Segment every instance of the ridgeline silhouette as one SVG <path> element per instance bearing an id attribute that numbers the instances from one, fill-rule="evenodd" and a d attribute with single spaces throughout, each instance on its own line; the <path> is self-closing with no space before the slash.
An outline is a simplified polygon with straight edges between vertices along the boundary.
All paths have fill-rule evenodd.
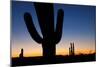
<path id="1" fill-rule="evenodd" d="M 43 36 L 43 38 L 41 37 L 40 36 L 36 30 L 34 23 L 34 19 L 33 21 L 32 18 L 31 14 L 26 12 L 24 15 L 24 17 L 25 23 L 29 32 L 31 36 L 37 43 L 42 44 L 43 53 L 43 57 L 46 59 L 53 60 L 53 57 L 54 59 L 56 52 L 55 54 L 56 48 L 56 44 L 61 40 L 62 34 L 63 23 L 63 19 L 64 13 L 62 9 L 59 9 L 57 15 L 57 19 L 56 28 L 55 30 L 54 23 L 54 8 L 52 3 L 34 3 L 34 5 L 38 19 L 40 28 Z"/>
<path id="2" fill-rule="evenodd" d="M 54 59 L 53 57 L 54 60 L 51 61 L 51 60 L 44 58 L 42 57 L 44 56 L 30 57 L 24 57 L 23 54 L 23 49 L 21 49 L 21 52 L 19 57 L 18 58 L 16 57 L 17 58 L 12 58 L 12 66 L 19 66 L 32 65 L 36 65 L 45 64 L 49 64 L 62 63 L 66 63 L 79 62 L 93 61 L 97 60 L 96 59 L 95 55 L 97 55 L 95 53 L 85 54 L 81 54 L 77 55 L 73 52 L 76 51 L 72 48 L 74 48 L 73 45 L 74 47 L 74 43 L 70 43 L 70 48 L 68 49 L 70 49 L 69 53 L 71 54 L 63 56 L 61 55 L 56 55 Z"/>

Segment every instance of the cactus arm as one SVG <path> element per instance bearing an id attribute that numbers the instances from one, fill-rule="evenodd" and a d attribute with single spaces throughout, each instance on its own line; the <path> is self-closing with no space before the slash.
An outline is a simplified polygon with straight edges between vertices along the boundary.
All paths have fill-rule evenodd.
<path id="1" fill-rule="evenodd" d="M 31 36 L 37 43 L 41 43 L 42 41 L 42 39 L 36 30 L 36 29 L 33 23 L 31 15 L 29 13 L 25 13 L 24 16 L 25 23 L 29 32 Z"/>
<path id="2" fill-rule="evenodd" d="M 62 9 L 60 9 L 58 10 L 57 21 L 55 34 L 55 40 L 56 42 L 55 41 L 56 44 L 61 40 L 62 34 L 63 23 L 63 19 L 64 13 Z"/>

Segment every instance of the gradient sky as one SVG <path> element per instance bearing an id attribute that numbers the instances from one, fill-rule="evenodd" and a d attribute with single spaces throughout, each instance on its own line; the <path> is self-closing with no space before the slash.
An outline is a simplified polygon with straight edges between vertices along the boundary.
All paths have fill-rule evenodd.
<path id="1" fill-rule="evenodd" d="M 76 54 L 81 53 L 86 53 L 95 52 L 95 36 L 96 32 L 95 28 L 96 24 L 96 7 L 94 6 L 89 6 L 75 5 L 59 4 L 54 4 L 54 20 L 56 25 L 57 12 L 59 8 L 60 10 L 60 8 L 64 10 L 64 17 L 63 28 L 63 32 L 61 41 L 57 44 L 56 49 L 56 54 L 59 55 L 64 55 L 68 54 L 68 50 L 70 45 L 70 42 L 74 42 L 75 44 L 75 52 Z M 27 12 L 31 13 L 32 17 L 33 20 L 36 28 L 40 35 L 42 36 L 39 26 L 38 22 L 37 17 L 33 3 L 29 2 L 20 2 L 22 1 L 18 2 L 14 1 L 12 3 L 12 13 L 11 11 L 12 15 L 11 20 L 12 20 L 11 25 L 11 50 L 12 54 L 11 52 L 12 57 L 18 57 L 19 53 L 20 53 L 20 49 L 23 48 L 24 50 L 24 56 L 38 56 L 42 55 L 42 51 L 41 44 L 36 43 L 31 37 L 26 27 L 23 15 L 24 15 L 25 12 Z"/>

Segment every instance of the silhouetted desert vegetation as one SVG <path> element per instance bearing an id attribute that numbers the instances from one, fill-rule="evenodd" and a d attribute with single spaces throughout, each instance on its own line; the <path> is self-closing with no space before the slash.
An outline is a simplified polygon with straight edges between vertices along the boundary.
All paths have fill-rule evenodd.
<path id="1" fill-rule="evenodd" d="M 63 9 L 58 9 L 57 13 L 57 17 L 56 28 L 54 25 L 54 9 L 53 4 L 49 3 L 39 3 L 35 2 L 34 5 L 34 7 L 36 11 L 37 16 L 39 23 L 38 21 L 40 28 L 41 32 L 43 37 L 41 37 L 37 31 L 33 21 L 32 18 L 31 13 L 28 12 L 24 13 L 24 20 L 28 31 L 33 40 L 39 44 L 43 45 L 42 46 L 42 51 L 43 51 L 42 55 L 44 56 L 30 57 L 24 57 L 23 55 L 24 51 L 22 47 L 20 54 L 19 53 L 19 57 L 14 58 L 10 58 L 12 59 L 12 66 L 18 66 L 33 65 L 49 64 L 64 63 L 80 62 L 93 61 L 97 60 L 96 59 L 96 53 L 88 54 L 82 54 L 76 55 L 75 52 L 75 47 L 74 42 L 72 43 L 70 43 L 69 51 L 69 55 L 61 56 L 63 55 L 55 55 L 56 53 L 56 46 L 60 41 L 62 37 L 63 28 L 63 24 L 64 14 L 65 13 Z"/>
<path id="2" fill-rule="evenodd" d="M 21 58 L 17 57 L 18 58 L 12 58 L 12 66 L 19 66 L 32 65 L 36 65 L 47 64 L 51 64 L 62 63 L 66 63 L 79 62 L 93 61 L 97 60 L 96 59 L 95 55 L 96 57 L 95 53 L 91 54 L 83 54 L 71 56 L 68 55 L 64 56 L 60 55 L 56 55 L 55 58 L 54 57 L 52 61 L 49 60 L 51 59 L 47 59 L 42 56 L 34 57 L 25 57 Z"/>

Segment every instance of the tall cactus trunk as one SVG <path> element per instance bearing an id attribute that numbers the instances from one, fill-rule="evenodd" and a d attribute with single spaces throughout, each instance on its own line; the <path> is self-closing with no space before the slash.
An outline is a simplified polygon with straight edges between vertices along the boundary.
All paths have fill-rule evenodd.
<path id="1" fill-rule="evenodd" d="M 32 20 L 32 18 L 30 14 L 31 13 L 25 13 L 24 15 L 25 23 L 30 34 L 34 41 L 35 40 L 37 43 L 42 44 L 43 53 L 43 57 L 47 59 L 52 60 L 54 58 L 55 58 L 56 51 L 55 53 L 56 49 L 56 45 L 61 39 L 62 35 L 63 21 L 63 17 L 64 13 L 62 9 L 59 9 L 57 15 L 56 29 L 53 28 L 55 28 L 54 25 L 54 9 L 53 4 L 49 3 L 36 3 L 35 1 L 34 5 L 36 12 L 38 20 L 42 35 L 44 36 L 42 37 L 40 36 L 37 31 L 34 24 L 34 20 Z"/>
<path id="2" fill-rule="evenodd" d="M 48 44 L 44 42 L 42 45 L 43 51 L 43 57 L 46 59 L 50 59 L 51 61 L 54 57 L 55 59 L 56 49 L 55 44 L 49 44 L 51 43 Z"/>
<path id="3" fill-rule="evenodd" d="M 55 57 L 55 45 L 57 45 L 52 42 L 53 39 L 52 39 L 54 35 L 54 11 L 53 4 L 47 3 L 34 3 L 37 15 L 38 19 L 42 34 L 43 34 L 42 49 L 43 47 L 43 57 L 47 59 L 49 59 L 53 57 L 54 55 Z"/>

